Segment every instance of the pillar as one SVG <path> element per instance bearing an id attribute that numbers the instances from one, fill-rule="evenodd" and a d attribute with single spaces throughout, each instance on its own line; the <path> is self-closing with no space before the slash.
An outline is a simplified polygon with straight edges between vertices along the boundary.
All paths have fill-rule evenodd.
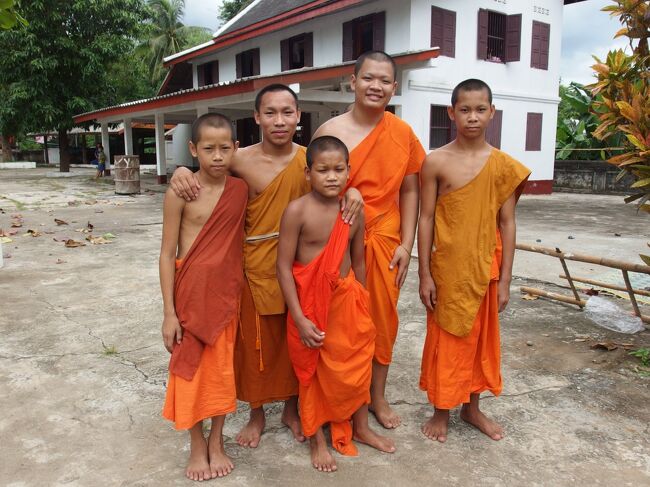
<path id="1" fill-rule="evenodd" d="M 112 158 L 111 160 L 110 147 L 110 140 L 108 128 L 108 122 L 101 122 L 101 136 L 102 144 L 106 158 L 105 175 L 110 175 L 111 164 Z"/>
<path id="2" fill-rule="evenodd" d="M 155 113 L 155 142 L 156 156 L 157 178 L 158 184 L 167 184 L 167 178 L 166 154 L 165 139 L 164 113 Z"/>

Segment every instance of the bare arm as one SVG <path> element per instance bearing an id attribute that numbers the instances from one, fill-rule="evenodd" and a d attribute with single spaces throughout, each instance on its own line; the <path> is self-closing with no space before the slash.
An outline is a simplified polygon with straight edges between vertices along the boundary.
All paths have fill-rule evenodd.
<path id="1" fill-rule="evenodd" d="M 177 167 L 172 176 L 169 183 L 170 187 L 177 196 L 187 201 L 191 201 L 197 198 L 200 187 L 198 176 L 186 167 Z"/>
<path id="2" fill-rule="evenodd" d="M 401 229 L 401 243 L 395 250 L 393 258 L 390 265 L 391 269 L 397 266 L 398 270 L 396 277 L 396 283 L 399 289 L 403 284 L 407 275 L 411 252 L 414 243 L 416 227 L 418 217 L 419 201 L 419 187 L 418 174 L 410 174 L 405 177 L 400 188 L 400 195 L 399 199 L 400 207 Z"/>
<path id="3" fill-rule="evenodd" d="M 422 168 L 421 177 L 420 212 L 418 227 L 418 267 L 420 284 L 419 288 L 420 298 L 423 303 L 428 310 L 432 312 L 436 302 L 436 291 L 430 268 L 430 264 L 433 244 L 435 211 L 438 187 L 436 165 L 431 154 L 426 159 Z"/>
<path id="4" fill-rule="evenodd" d="M 302 343 L 306 346 L 312 348 L 321 346 L 325 336 L 304 314 L 301 307 L 292 271 L 293 264 L 295 260 L 301 227 L 299 209 L 296 203 L 291 203 L 283 214 L 280 227 L 280 235 L 278 247 L 277 266 L 277 277 L 290 313 L 299 331 Z"/>
<path id="5" fill-rule="evenodd" d="M 364 235 L 365 229 L 365 218 L 363 212 L 361 212 L 354 224 L 354 233 L 352 238 L 350 251 L 351 257 L 351 265 L 355 275 L 356 280 L 360 282 L 365 288 L 366 282 L 365 257 Z"/>
<path id="6" fill-rule="evenodd" d="M 163 222 L 162 241 L 159 262 L 159 272 L 163 303 L 163 309 L 164 317 L 162 327 L 162 334 L 165 347 L 171 354 L 173 347 L 174 341 L 180 342 L 182 338 L 182 329 L 175 312 L 174 297 L 175 262 L 180 230 L 181 218 L 185 202 L 168 189 L 164 199 L 163 210 Z"/>
<path id="7" fill-rule="evenodd" d="M 516 232 L 515 209 L 516 201 L 513 193 L 502 206 L 499 213 L 499 228 L 502 240 L 502 260 L 500 268 L 500 274 L 498 290 L 499 312 L 503 311 L 506 307 L 509 301 L 510 287 L 516 240 Z"/>

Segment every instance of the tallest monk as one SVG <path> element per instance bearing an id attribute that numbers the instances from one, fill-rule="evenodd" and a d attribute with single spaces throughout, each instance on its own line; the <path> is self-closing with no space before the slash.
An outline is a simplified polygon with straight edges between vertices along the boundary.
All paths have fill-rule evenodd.
<path id="1" fill-rule="evenodd" d="M 245 281 L 241 298 L 240 321 L 234 352 L 234 361 L 237 398 L 250 404 L 250 420 L 235 438 L 240 445 L 254 448 L 258 446 L 265 424 L 264 404 L 279 401 L 285 402 L 282 420 L 298 441 L 304 441 L 297 409 L 298 383 L 289 358 L 286 334 L 286 306 L 276 276 L 277 248 L 281 216 L 289 203 L 309 192 L 311 188 L 305 177 L 306 160 L 305 148 L 292 142 L 301 114 L 296 93 L 286 85 L 272 84 L 259 91 L 255 99 L 255 119 L 262 132 L 262 142 L 238 150 L 230 168 L 232 174 L 245 180 L 249 189 L 245 223 L 244 268 Z M 178 168 L 170 182 L 172 187 L 179 195 L 189 199 L 195 198 L 201 186 L 189 170 Z M 347 192 L 343 217 L 350 220 L 362 207 L 362 201 L 358 191 L 352 189 Z"/>
<path id="2" fill-rule="evenodd" d="M 385 387 L 398 327 L 397 303 L 400 289 L 406 277 L 412 249 L 414 244 L 419 202 L 419 172 L 425 157 L 424 149 L 408 124 L 386 110 L 397 87 L 395 62 L 383 51 L 368 51 L 357 59 L 350 84 L 355 94 L 355 100 L 351 110 L 324 123 L 313 136 L 329 135 L 337 137 L 345 143 L 350 153 L 350 175 L 348 186 L 359 190 L 364 200 L 366 220 L 365 235 L 366 282 L 370 297 L 370 312 L 377 330 L 371 388 L 371 408 L 380 424 L 387 428 L 396 428 L 400 423 L 400 418 L 391 408 L 385 397 Z"/>

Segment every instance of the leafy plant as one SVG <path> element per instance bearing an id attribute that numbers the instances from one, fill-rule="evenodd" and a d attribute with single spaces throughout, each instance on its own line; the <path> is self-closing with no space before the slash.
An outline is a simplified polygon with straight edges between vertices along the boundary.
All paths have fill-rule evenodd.
<path id="1" fill-rule="evenodd" d="M 219 19 L 225 23 L 233 18 L 242 10 L 252 2 L 252 0 L 224 0 L 220 8 L 219 15 Z"/>
<path id="2" fill-rule="evenodd" d="M 29 24 L 16 10 L 16 0 L 0 0 L 0 30 L 8 30 L 13 28 L 19 24 L 25 26 Z"/>

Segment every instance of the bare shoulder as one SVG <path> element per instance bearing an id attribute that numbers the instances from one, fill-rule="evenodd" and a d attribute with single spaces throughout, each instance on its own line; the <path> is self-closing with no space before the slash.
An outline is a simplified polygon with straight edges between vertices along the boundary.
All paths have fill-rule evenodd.
<path id="1" fill-rule="evenodd" d="M 314 135 L 314 138 L 327 135 L 333 136 L 341 138 L 340 136 L 345 132 L 345 127 L 348 125 L 347 118 L 349 118 L 349 113 L 344 113 L 324 122 L 317 130 Z"/>
<path id="2" fill-rule="evenodd" d="M 300 223 L 304 214 L 306 208 L 308 204 L 309 194 L 307 194 L 291 201 L 286 208 L 283 214 L 283 219 L 287 221 L 292 224 L 296 223 Z"/>
<path id="3" fill-rule="evenodd" d="M 184 198 L 177 196 L 170 186 L 165 192 L 164 201 L 163 203 L 165 208 L 174 209 L 180 209 L 184 208 L 186 202 Z"/>
<path id="4" fill-rule="evenodd" d="M 423 172 L 430 174 L 437 174 L 449 161 L 453 157 L 453 153 L 447 146 L 443 146 L 430 152 L 426 157 L 423 166 Z"/>

